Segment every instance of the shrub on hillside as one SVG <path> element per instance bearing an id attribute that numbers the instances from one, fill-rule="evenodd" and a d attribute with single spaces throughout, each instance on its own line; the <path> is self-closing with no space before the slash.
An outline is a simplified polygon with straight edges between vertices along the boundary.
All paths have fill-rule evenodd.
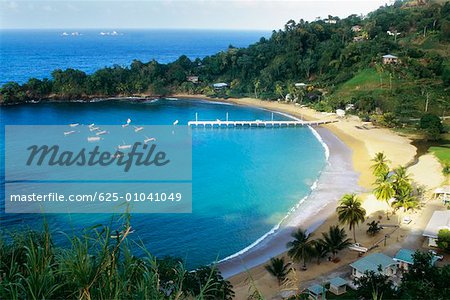
<path id="1" fill-rule="evenodd" d="M 431 114 L 424 114 L 420 120 L 420 124 L 419 125 L 420 129 L 424 130 L 431 139 L 439 139 L 440 135 L 443 131 L 443 127 L 442 123 L 440 119 L 437 115 Z"/>

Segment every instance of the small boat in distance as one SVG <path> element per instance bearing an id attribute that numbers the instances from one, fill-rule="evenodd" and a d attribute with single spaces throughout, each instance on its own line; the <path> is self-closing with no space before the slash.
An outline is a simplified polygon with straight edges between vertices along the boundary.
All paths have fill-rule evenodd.
<path id="1" fill-rule="evenodd" d="M 134 233 L 136 231 L 130 226 L 128 229 L 126 228 L 120 231 L 116 230 L 115 233 L 116 234 L 111 234 L 110 237 L 111 239 L 115 239 L 122 238 L 125 233 L 130 234 Z"/>
<path id="2" fill-rule="evenodd" d="M 129 126 L 130 122 L 131 124 L 131 120 L 132 119 L 128 118 L 126 124 L 123 124 L 122 126 L 123 128 Z"/>
<path id="3" fill-rule="evenodd" d="M 150 138 L 146 136 L 145 137 L 144 143 L 147 144 L 147 143 L 152 141 L 156 141 L 156 138 Z"/>
<path id="4" fill-rule="evenodd" d="M 90 128 L 91 128 L 95 126 L 95 124 L 93 123 L 87 126 Z"/>
<path id="5" fill-rule="evenodd" d="M 118 145 L 118 149 L 121 150 L 123 150 L 130 149 L 132 145 Z"/>
<path id="6" fill-rule="evenodd" d="M 101 131 L 100 131 L 96 133 L 97 136 L 106 134 L 109 133 L 105 130 Z"/>
<path id="7" fill-rule="evenodd" d="M 71 127 L 76 127 L 80 125 L 79 123 L 72 123 L 68 125 Z"/>
<path id="8" fill-rule="evenodd" d="M 145 128 L 141 126 L 139 127 L 134 126 L 135 130 L 133 131 L 137 132 L 141 131 Z"/>
<path id="9" fill-rule="evenodd" d="M 91 132 L 96 131 L 100 129 L 99 127 L 93 127 L 95 126 L 89 128 L 89 129 Z"/>
<path id="10" fill-rule="evenodd" d="M 179 122 L 179 120 L 175 120 L 173 123 L 173 125 L 177 125 Z"/>
<path id="11" fill-rule="evenodd" d="M 65 137 L 66 136 L 72 134 L 76 132 L 75 130 L 70 130 L 72 131 L 68 131 L 64 132 Z"/>
<path id="12" fill-rule="evenodd" d="M 100 140 L 102 138 L 99 136 L 92 136 L 87 138 L 88 142 L 95 142 Z"/>

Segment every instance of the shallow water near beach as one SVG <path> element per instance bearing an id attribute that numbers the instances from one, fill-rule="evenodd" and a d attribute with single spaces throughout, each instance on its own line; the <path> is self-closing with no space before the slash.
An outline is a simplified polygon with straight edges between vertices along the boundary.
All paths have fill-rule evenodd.
<path id="1" fill-rule="evenodd" d="M 159 256 L 171 255 L 183 258 L 190 268 L 225 258 L 247 247 L 276 226 L 299 201 L 309 194 L 312 187 L 326 163 L 324 148 L 309 128 L 262 129 L 211 129 L 197 128 L 192 130 L 193 162 L 193 205 L 191 214 L 136 214 L 131 216 L 131 223 L 135 231 L 130 237 L 135 240 L 141 240 L 152 254 Z M 230 120 L 268 120 L 273 117 L 271 112 L 259 109 L 191 100 L 165 100 L 131 103 L 127 101 L 107 101 L 92 103 L 53 103 L 4 107 L 0 108 L 2 132 L 5 125 L 64 125 L 72 123 L 107 125 L 119 125 L 131 117 L 133 124 L 148 125 L 171 125 L 176 119 L 182 125 L 195 118 L 197 112 L 200 119 L 214 120 L 225 119 L 227 112 Z M 107 214 L 81 214 L 65 215 L 45 215 L 53 230 L 56 243 L 64 244 L 67 238 L 57 231 L 80 233 L 80 229 L 100 223 L 110 223 L 112 216 Z M 42 225 L 43 218 L 39 215 L 7 214 L 1 213 L 1 228 L 10 230 L 22 226 L 36 227 Z M 283 120 L 289 117 L 275 113 L 273 118 Z M 0 145 L 3 150 L 4 137 Z"/>

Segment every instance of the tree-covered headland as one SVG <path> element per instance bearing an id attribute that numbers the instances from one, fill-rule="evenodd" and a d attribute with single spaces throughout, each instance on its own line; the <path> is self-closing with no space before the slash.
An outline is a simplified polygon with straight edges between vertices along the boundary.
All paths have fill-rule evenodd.
<path id="1" fill-rule="evenodd" d="M 20 103 L 35 100 L 63 100 L 140 95 L 163 96 L 177 93 L 192 94 L 202 94 L 213 97 L 252 97 L 267 100 L 287 99 L 324 111 L 349 108 L 367 120 L 371 115 L 380 125 L 395 126 L 430 113 L 441 116 L 447 114 L 450 109 L 449 89 L 450 85 L 450 1 L 397 1 L 393 5 L 381 7 L 365 16 L 351 15 L 343 19 L 331 16 L 311 22 L 288 20 L 283 30 L 273 31 L 270 39 L 263 38 L 246 48 L 235 48 L 231 44 L 227 50 L 204 58 L 191 60 L 184 55 L 172 63 L 161 64 L 154 60 L 146 63 L 134 60 L 129 67 L 115 66 L 101 69 L 89 75 L 81 71 L 72 69 L 53 71 L 50 79 L 31 79 L 22 85 L 12 82 L 4 84 L 0 91 L 0 101 L 4 104 Z M 395 55 L 398 59 L 393 63 L 383 63 L 382 55 Z M 230 88 L 217 90 L 211 85 L 217 82 L 226 82 Z M 198 83 L 188 81 L 188 76 L 198 77 Z"/>

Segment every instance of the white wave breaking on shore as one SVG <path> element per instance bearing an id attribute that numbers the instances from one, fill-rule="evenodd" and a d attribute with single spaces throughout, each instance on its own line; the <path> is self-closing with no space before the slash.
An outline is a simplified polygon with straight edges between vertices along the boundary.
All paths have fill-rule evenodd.
<path id="1" fill-rule="evenodd" d="M 309 198 L 313 191 L 317 188 L 319 180 L 325 167 L 324 167 L 316 179 L 311 186 L 308 194 L 299 200 L 287 213 L 272 229 L 263 235 L 250 245 L 239 251 L 222 259 L 217 263 L 222 263 L 239 256 L 258 246 L 260 243 L 276 233 L 291 215 L 296 212 L 302 203 Z M 328 165 L 329 163 L 330 150 L 329 150 L 328 146 L 318 132 L 312 127 L 308 125 L 308 127 L 324 149 L 325 153 L 326 164 Z M 259 108 L 260 109 L 270 111 L 294 120 L 297 121 L 302 121 L 302 120 L 286 113 Z"/>

